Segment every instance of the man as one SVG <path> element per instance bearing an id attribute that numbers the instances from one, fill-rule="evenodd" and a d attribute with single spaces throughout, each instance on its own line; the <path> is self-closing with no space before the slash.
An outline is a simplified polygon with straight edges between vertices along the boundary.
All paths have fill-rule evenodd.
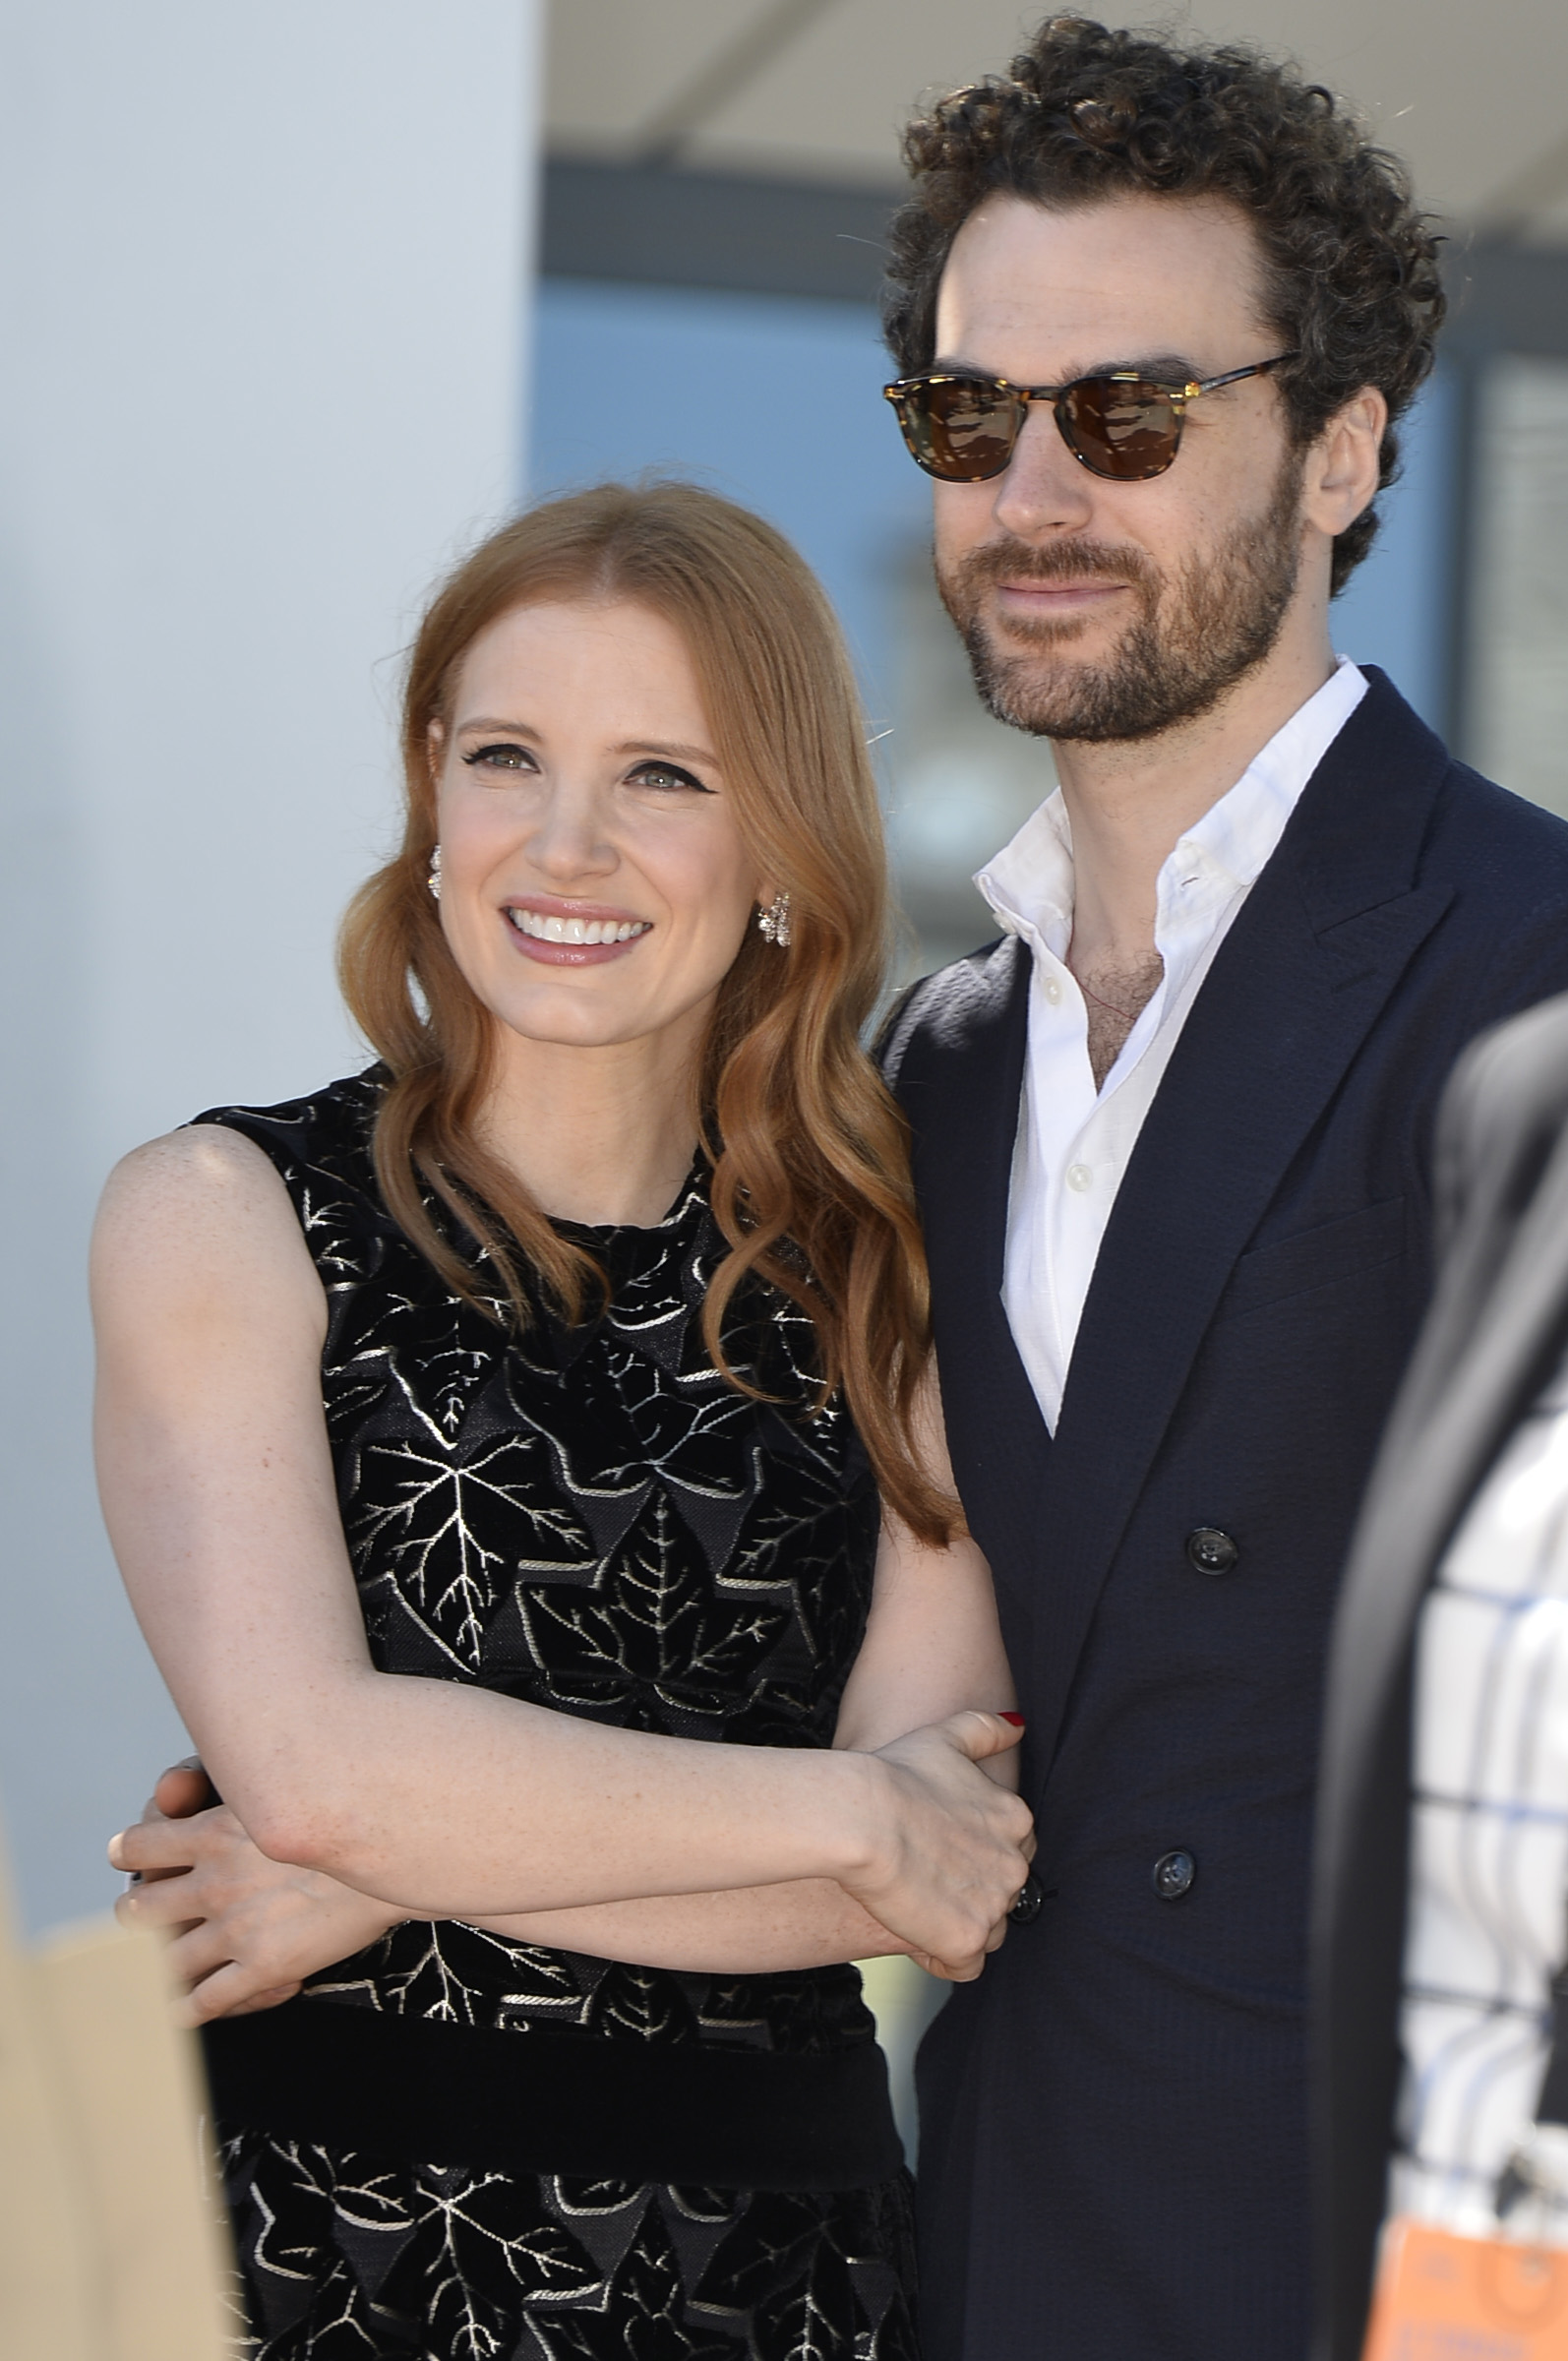
<path id="1" fill-rule="evenodd" d="M 908 135 L 915 195 L 894 222 L 888 318 L 905 438 L 935 482 L 936 577 L 993 711 L 1052 743 L 1060 787 L 981 877 L 1002 939 L 914 989 L 892 1018 L 883 1057 L 911 1124 L 949 1437 L 967 1515 L 992 1563 L 1027 1725 L 1024 1791 L 1039 1815 L 1038 1892 L 981 1983 L 954 1994 L 920 2059 L 926 2361 L 1299 2361 L 1309 2330 L 1304 1999 L 1309 1831 L 1325 1637 L 1357 1501 L 1430 1283 L 1427 1142 L 1441 1083 L 1472 1034 L 1568 983 L 1568 828 L 1455 765 L 1383 678 L 1334 662 L 1328 600 L 1367 548 L 1402 415 L 1429 367 L 1442 302 L 1433 242 L 1394 166 L 1318 91 L 1248 52 L 1198 52 L 1056 18 L 1004 77 L 945 99 Z"/>
<path id="2" fill-rule="evenodd" d="M 1319 2361 L 1360 2361 L 1376 2232 L 1385 2207 L 1444 2228 L 1495 2237 L 1513 2203 L 1545 2195 L 1558 2209 L 1551 2239 L 1562 2242 L 1568 2186 L 1568 1981 L 1563 1975 L 1568 1855 L 1568 1000 L 1558 999 L 1515 1019 L 1469 1050 L 1442 1102 L 1436 1168 L 1443 1277 L 1389 1426 L 1347 1570 L 1330 1659 L 1313 1910 Z M 1395 2132 L 1400 2051 L 1408 2070 Z"/>

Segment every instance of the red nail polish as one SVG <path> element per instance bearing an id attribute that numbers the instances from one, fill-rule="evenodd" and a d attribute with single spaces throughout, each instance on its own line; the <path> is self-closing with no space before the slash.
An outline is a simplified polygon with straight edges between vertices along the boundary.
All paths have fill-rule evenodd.
<path id="1" fill-rule="evenodd" d="M 1010 1711 L 1002 1711 L 998 1717 L 1014 1726 L 1021 1727 L 1025 1726 L 1024 1718 L 1021 1714 Z"/>

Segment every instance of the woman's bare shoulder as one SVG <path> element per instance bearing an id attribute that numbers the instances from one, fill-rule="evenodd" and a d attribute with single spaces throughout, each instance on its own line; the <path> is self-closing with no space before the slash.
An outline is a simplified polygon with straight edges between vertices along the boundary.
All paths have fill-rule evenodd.
<path id="1" fill-rule="evenodd" d="M 129 1152 L 111 1171 L 100 1200 L 98 1230 L 118 1238 L 172 1229 L 187 1234 L 194 1223 L 197 1234 L 284 1220 L 297 1238 L 298 1226 L 282 1180 L 265 1152 L 242 1133 L 214 1124 L 190 1125 L 151 1140 Z"/>
<path id="2" fill-rule="evenodd" d="M 173 1193 L 186 1203 L 218 1195 L 231 1198 L 238 1192 L 283 1187 L 272 1161 L 244 1133 L 219 1123 L 191 1123 L 144 1143 L 126 1154 L 112 1170 L 104 1193 L 105 1200 L 156 1198 Z"/>
<path id="3" fill-rule="evenodd" d="M 290 1293 L 302 1288 L 313 1304 L 321 1299 L 320 1285 L 287 1191 L 272 1162 L 249 1137 L 220 1125 L 201 1123 L 163 1135 L 131 1151 L 113 1168 L 102 1193 L 92 1241 L 93 1294 L 128 1287 L 139 1295 L 143 1282 L 167 1289 L 175 1271 L 181 1275 L 180 1295 L 189 1287 L 205 1293 L 214 1281 L 245 1294 L 282 1284 Z"/>

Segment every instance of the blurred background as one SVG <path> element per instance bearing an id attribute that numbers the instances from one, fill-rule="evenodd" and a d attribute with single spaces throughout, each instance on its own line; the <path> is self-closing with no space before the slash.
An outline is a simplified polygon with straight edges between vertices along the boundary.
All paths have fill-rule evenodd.
<path id="1" fill-rule="evenodd" d="M 678 464 L 761 509 L 791 533 L 827 581 L 852 637 L 875 728 L 917 972 L 985 938 L 987 914 L 967 880 L 1050 784 L 1043 751 L 984 717 L 930 581 L 926 489 L 877 395 L 890 372 L 874 317 L 882 228 L 899 189 L 898 134 L 915 98 L 1000 70 L 1042 12 L 1001 0 L 558 0 L 550 18 L 530 485 L 541 492 L 605 470 Z M 1522 793 L 1568 810 L 1568 12 L 1557 0 L 1502 0 L 1485 11 L 1444 0 L 1214 0 L 1180 9 L 1093 8 L 1109 21 L 1263 43 L 1358 104 L 1381 141 L 1408 158 L 1424 205 L 1445 218 L 1454 307 L 1442 368 L 1408 433 L 1403 482 L 1386 501 L 1383 535 L 1338 608 L 1338 646 L 1386 668 L 1419 711 L 1470 758 Z"/>
<path id="2" fill-rule="evenodd" d="M 0 0 L 0 656 L 9 723 L 0 806 L 4 964 L 0 1415 L 0 1786 L 30 1924 L 101 1907 L 112 1888 L 101 1845 L 183 1742 L 122 1603 L 91 1494 L 84 1252 L 93 1197 L 117 1154 L 210 1103 L 289 1096 L 356 1061 L 330 972 L 335 914 L 390 833 L 397 654 L 442 565 L 523 497 L 644 469 L 679 469 L 769 515 L 821 573 L 847 626 L 874 725 L 916 972 L 984 938 L 987 918 L 967 878 L 1051 786 L 1044 751 L 984 718 L 930 583 L 926 493 L 886 408 L 875 310 L 882 231 L 899 190 L 898 126 L 921 95 L 1002 68 L 1037 12 L 998 0 L 268 0 L 214 10 L 198 0 Z M 1455 313 L 1374 552 L 1336 611 L 1340 649 L 1379 664 L 1463 754 L 1521 793 L 1568 813 L 1568 11 L 1559 0 L 1216 0 L 1160 17 L 1177 32 L 1260 40 L 1359 105 L 1445 223 Z"/>

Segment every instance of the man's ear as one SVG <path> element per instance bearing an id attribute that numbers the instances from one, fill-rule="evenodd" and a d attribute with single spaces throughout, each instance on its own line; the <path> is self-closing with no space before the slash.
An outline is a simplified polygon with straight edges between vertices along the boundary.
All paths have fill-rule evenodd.
<path id="1" fill-rule="evenodd" d="M 1373 500 L 1379 487 L 1381 443 L 1388 424 L 1388 402 L 1380 390 L 1364 386 L 1330 418 L 1308 454 L 1303 481 L 1303 507 L 1306 519 L 1331 539 L 1345 531 Z"/>

